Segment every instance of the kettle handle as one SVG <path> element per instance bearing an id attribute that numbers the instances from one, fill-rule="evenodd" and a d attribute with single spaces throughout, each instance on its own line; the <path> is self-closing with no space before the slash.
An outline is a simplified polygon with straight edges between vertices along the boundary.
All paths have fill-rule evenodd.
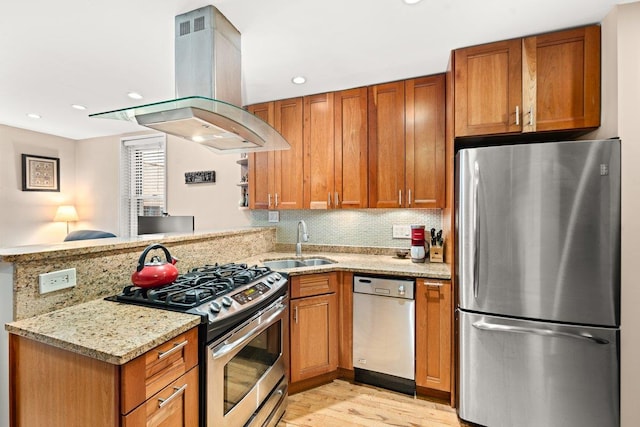
<path id="1" fill-rule="evenodd" d="M 145 249 L 140 256 L 136 270 L 139 273 L 144 267 L 147 254 L 152 250 L 156 249 L 160 249 L 164 251 L 168 263 L 174 264 L 174 261 L 167 248 L 160 244 L 151 244 Z"/>

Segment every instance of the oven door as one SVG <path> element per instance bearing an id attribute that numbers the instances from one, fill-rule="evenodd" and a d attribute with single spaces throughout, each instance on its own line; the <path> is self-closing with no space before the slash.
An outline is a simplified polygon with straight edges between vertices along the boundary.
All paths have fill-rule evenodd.
<path id="1" fill-rule="evenodd" d="M 284 389 L 281 383 L 285 375 L 285 365 L 287 344 L 288 318 L 288 299 L 286 296 L 279 299 L 221 340 L 208 346 L 207 367 L 207 427 L 232 427 L 243 426 L 251 419 L 270 419 L 271 412 L 282 414 L 286 399 L 286 377 L 284 381 Z M 259 408 L 270 414 L 256 414 Z M 280 396 L 273 405 L 275 395 Z"/>

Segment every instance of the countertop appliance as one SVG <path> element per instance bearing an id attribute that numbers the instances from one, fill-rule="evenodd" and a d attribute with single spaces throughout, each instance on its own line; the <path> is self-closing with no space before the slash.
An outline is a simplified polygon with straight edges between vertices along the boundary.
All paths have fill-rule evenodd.
<path id="1" fill-rule="evenodd" d="M 492 427 L 619 426 L 620 278 L 620 140 L 577 141 L 461 149 L 456 156 L 456 198 L 459 302 L 457 314 L 459 325 L 459 416 L 466 421 Z"/>
<path id="2" fill-rule="evenodd" d="M 285 375 L 285 362 L 288 358 L 288 280 L 285 274 L 271 271 L 268 267 L 232 263 L 221 265 L 205 265 L 180 275 L 173 283 L 152 289 L 128 286 L 119 294 L 107 299 L 125 303 L 129 303 L 201 315 L 200 344 L 201 425 L 205 427 L 220 426 L 275 426 L 286 410 L 287 382 Z"/>
<path id="3" fill-rule="evenodd" d="M 400 278 L 386 278 L 355 275 L 353 281 L 353 362 L 355 374 L 355 381 L 370 384 L 413 395 L 415 391 L 415 301 L 414 296 L 415 280 Z"/>

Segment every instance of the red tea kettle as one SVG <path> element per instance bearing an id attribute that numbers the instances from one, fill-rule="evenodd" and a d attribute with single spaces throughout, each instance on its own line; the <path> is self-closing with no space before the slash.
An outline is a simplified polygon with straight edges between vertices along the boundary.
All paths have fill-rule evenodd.
<path id="1" fill-rule="evenodd" d="M 145 249 L 140 256 L 136 271 L 131 275 L 131 280 L 134 285 L 144 288 L 149 288 L 161 286 L 175 281 L 178 275 L 178 271 L 174 264 L 178 261 L 171 256 L 167 248 L 160 244 L 152 244 Z M 145 262 L 146 257 L 150 251 L 156 249 L 161 249 L 166 255 L 166 262 L 162 261 L 158 256 L 153 256 L 150 262 Z"/>

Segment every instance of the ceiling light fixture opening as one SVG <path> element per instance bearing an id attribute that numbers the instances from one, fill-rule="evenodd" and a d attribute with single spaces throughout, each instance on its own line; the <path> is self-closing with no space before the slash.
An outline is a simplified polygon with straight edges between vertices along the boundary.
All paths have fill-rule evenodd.
<path id="1" fill-rule="evenodd" d="M 143 99 L 143 96 L 140 94 L 136 92 L 129 92 L 127 95 L 128 97 L 132 99 L 137 100 Z"/>
<path id="2" fill-rule="evenodd" d="M 422 0 L 403 0 L 405 4 L 410 5 L 416 4 L 420 2 Z"/>
<path id="3" fill-rule="evenodd" d="M 291 81 L 292 81 L 292 83 L 300 85 L 300 84 L 304 84 L 306 82 L 306 78 L 303 76 L 295 76 L 297 77 L 293 77 Z"/>
<path id="4" fill-rule="evenodd" d="M 77 104 L 72 104 L 71 107 L 77 110 L 79 110 L 83 111 L 87 109 L 87 107 L 83 105 Z"/>
<path id="5" fill-rule="evenodd" d="M 34 119 L 40 119 L 41 117 L 41 115 L 34 113 L 29 113 L 28 112 L 27 117 Z"/>

